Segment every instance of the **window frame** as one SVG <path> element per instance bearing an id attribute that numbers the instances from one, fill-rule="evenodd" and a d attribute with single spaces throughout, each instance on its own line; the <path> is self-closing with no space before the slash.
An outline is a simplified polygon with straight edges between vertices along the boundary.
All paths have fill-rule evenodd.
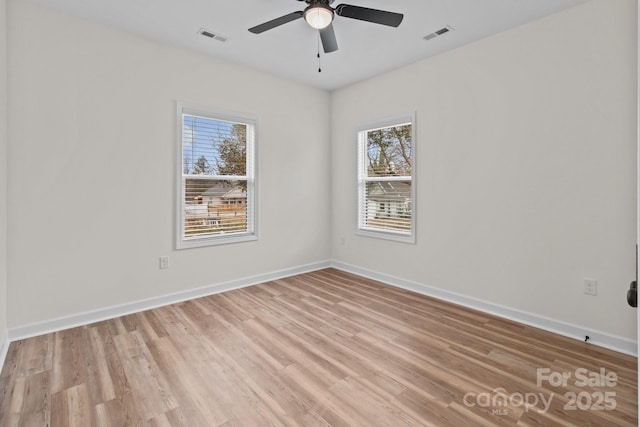
<path id="1" fill-rule="evenodd" d="M 176 200 L 175 235 L 176 239 L 175 246 L 177 250 L 245 242 L 258 240 L 258 218 L 257 209 L 258 203 L 257 178 L 257 158 L 258 118 L 254 115 L 200 106 L 185 102 L 177 101 L 176 106 L 177 151 L 176 160 Z M 185 213 L 185 186 L 186 178 L 183 171 L 183 115 L 197 116 L 214 120 L 244 124 L 250 127 L 252 131 L 247 133 L 246 149 L 247 163 L 246 173 L 247 191 L 247 224 L 252 226 L 247 231 L 235 233 L 185 239 L 184 235 Z M 212 176 L 208 179 L 222 179 L 221 176 Z"/>
<path id="2" fill-rule="evenodd" d="M 357 203 L 356 234 L 364 236 L 412 244 L 416 244 L 416 219 L 417 215 L 416 190 L 416 118 L 415 112 L 409 113 L 374 121 L 358 126 L 356 130 L 357 144 Z M 364 220 L 364 211 L 367 199 L 366 188 L 367 182 L 378 182 L 401 181 L 411 181 L 411 229 L 410 233 L 367 227 Z M 367 132 L 406 124 L 410 124 L 412 141 L 411 152 L 411 175 L 409 180 L 405 177 L 367 177 Z"/>

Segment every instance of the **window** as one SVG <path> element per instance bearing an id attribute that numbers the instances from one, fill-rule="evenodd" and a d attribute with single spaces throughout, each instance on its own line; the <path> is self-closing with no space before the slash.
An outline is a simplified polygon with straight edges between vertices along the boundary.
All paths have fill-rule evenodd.
<path id="1" fill-rule="evenodd" d="M 415 116 L 411 114 L 358 129 L 358 233 L 365 235 L 415 243 L 415 187 L 414 183 L 415 169 Z"/>
<path id="2" fill-rule="evenodd" d="M 178 249 L 237 242 L 256 239 L 255 208 L 255 151 L 256 119 L 249 116 L 210 111 L 178 104 L 178 116 L 180 125 L 179 140 L 179 150 L 177 244 Z"/>

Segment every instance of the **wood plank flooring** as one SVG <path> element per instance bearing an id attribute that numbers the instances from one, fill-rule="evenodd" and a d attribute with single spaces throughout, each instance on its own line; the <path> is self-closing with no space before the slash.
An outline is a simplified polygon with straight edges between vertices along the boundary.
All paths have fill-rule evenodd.
<path id="1" fill-rule="evenodd" d="M 637 426 L 637 359 L 632 357 L 398 289 L 331 268 L 12 343 L 0 379 L 0 426 L 293 426 L 572 426 Z M 580 386 L 581 376 L 599 377 L 602 368 L 609 377 L 609 385 Z M 538 384 L 537 369 L 547 369 L 548 379 Z M 563 373 L 570 373 L 565 385 L 553 382 Z"/>

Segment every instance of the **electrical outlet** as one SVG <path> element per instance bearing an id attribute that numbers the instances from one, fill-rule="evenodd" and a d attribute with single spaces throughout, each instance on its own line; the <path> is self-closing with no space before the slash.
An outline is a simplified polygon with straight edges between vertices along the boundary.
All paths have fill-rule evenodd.
<path id="1" fill-rule="evenodd" d="M 596 279 L 584 278 L 584 294 L 595 296 L 597 295 L 597 281 Z"/>
<path id="2" fill-rule="evenodd" d="M 167 256 L 161 256 L 159 259 L 159 268 L 161 269 L 165 269 L 169 268 L 169 257 Z"/>

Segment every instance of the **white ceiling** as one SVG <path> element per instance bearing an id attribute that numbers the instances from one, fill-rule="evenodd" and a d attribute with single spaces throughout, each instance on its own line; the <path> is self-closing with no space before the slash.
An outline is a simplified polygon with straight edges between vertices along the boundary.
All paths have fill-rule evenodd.
<path id="1" fill-rule="evenodd" d="M 394 28 L 336 16 L 334 24 L 339 50 L 329 54 L 321 53 L 322 72 L 318 73 L 317 44 L 317 32 L 300 19 L 258 35 L 249 32 L 248 28 L 294 11 L 303 10 L 306 3 L 294 0 L 21 0 L 34 4 L 109 25 L 158 41 L 200 52 L 324 89 L 333 90 L 508 29 L 587 1 L 581 0 L 343 0 L 347 4 L 404 13 L 404 20 L 398 28 Z M 206 38 L 198 34 L 200 27 L 229 38 L 225 43 Z M 426 42 L 422 37 L 449 25 L 454 31 Z M 336 0 L 333 7 L 344 2 Z"/>

